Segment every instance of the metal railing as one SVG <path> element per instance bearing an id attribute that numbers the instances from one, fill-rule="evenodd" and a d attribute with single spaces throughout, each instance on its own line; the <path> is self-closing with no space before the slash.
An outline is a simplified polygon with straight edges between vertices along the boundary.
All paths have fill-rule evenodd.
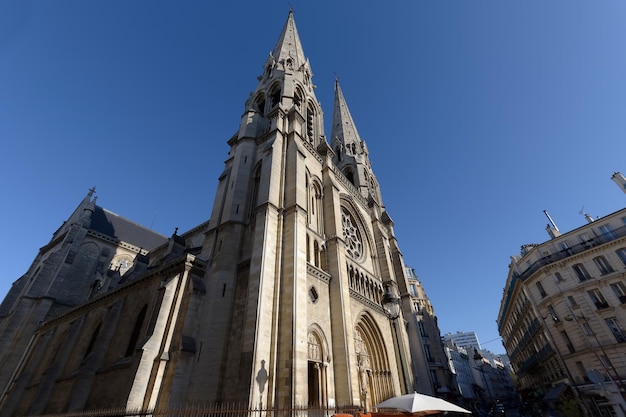
<path id="1" fill-rule="evenodd" d="M 330 408 L 303 406 L 299 406 L 288 408 L 280 408 L 276 407 L 270 408 L 257 407 L 251 408 L 241 404 L 230 404 L 190 404 L 163 410 L 155 410 L 115 408 L 56 413 L 41 415 L 39 417 L 330 417 L 336 414 L 359 416 L 360 408 L 353 406 L 334 407 Z M 20 417 L 31 417 L 27 414 Z"/>

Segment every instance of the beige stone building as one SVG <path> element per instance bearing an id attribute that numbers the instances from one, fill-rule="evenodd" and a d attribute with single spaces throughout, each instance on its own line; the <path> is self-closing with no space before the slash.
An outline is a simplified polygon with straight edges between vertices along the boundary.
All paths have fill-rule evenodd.
<path id="1" fill-rule="evenodd" d="M 165 238 L 110 213 L 99 227 L 94 227 L 95 213 L 109 213 L 96 205 L 91 192 L 38 255 L 29 271 L 15 283 L 0 310 L 1 416 L 29 415 L 101 408 L 162 409 L 188 403 L 241 403 L 261 407 L 322 406 L 354 406 L 369 410 L 383 399 L 413 390 L 414 384 L 406 327 L 398 324 L 411 309 L 402 256 L 364 143 L 359 136 L 340 87 L 336 82 L 330 141 L 324 136 L 323 111 L 315 96 L 311 66 L 303 50 L 291 12 L 267 61 L 256 89 L 247 100 L 239 129 L 228 141 L 230 152 L 219 181 L 210 219 L 191 230 Z"/>
<path id="2" fill-rule="evenodd" d="M 612 415 L 623 416 L 626 409 L 624 386 L 626 371 L 626 208 L 596 220 L 586 214 L 587 224 L 566 233 L 561 233 L 551 219 L 547 229 L 551 239 L 543 243 L 524 245 L 520 255 L 512 257 L 498 318 L 499 330 L 516 376 L 517 388 L 525 400 L 547 408 L 563 406 L 563 398 L 583 398 L 587 415 Z"/>
<path id="3" fill-rule="evenodd" d="M 448 365 L 448 361 L 434 309 L 418 276 L 413 268 L 407 267 L 406 273 L 412 304 L 412 314 L 404 316 L 408 323 L 407 327 L 409 335 L 411 354 L 413 361 L 413 372 L 416 378 L 417 391 L 429 395 L 438 396 L 453 400 L 457 400 L 460 396 L 451 371 Z"/>

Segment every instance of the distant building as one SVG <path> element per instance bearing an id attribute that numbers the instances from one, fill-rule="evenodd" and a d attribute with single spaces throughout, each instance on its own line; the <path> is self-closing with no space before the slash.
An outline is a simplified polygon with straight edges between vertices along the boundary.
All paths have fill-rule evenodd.
<path id="1" fill-rule="evenodd" d="M 475 332 L 470 331 L 466 332 L 459 331 L 455 333 L 447 333 L 443 336 L 445 341 L 450 341 L 454 342 L 457 346 L 467 348 L 474 348 L 481 349 L 478 337 Z"/>
<path id="2" fill-rule="evenodd" d="M 454 374 L 458 389 L 463 398 L 463 403 L 469 407 L 476 409 L 490 410 L 495 404 L 500 403 L 510 406 L 517 404 L 517 395 L 509 371 L 504 365 L 501 357 L 487 350 L 481 350 L 475 347 L 464 348 L 456 345 L 452 340 L 447 340 L 445 346 L 450 368 Z"/>
<path id="3" fill-rule="evenodd" d="M 623 390 L 626 376 L 626 286 L 626 208 L 596 220 L 585 213 L 587 224 L 563 234 L 550 217 L 547 229 L 550 239 L 544 243 L 523 245 L 520 254 L 512 257 L 498 317 L 498 326 L 516 378 L 517 389 L 527 401 L 535 400 L 555 408 L 563 398 L 582 398 L 587 410 L 593 415 L 624 415 L 626 408 Z M 617 172 L 613 178 L 623 190 L 624 177 Z"/>
<path id="4" fill-rule="evenodd" d="M 413 314 L 405 317 L 408 323 L 409 344 L 413 361 L 413 371 L 416 382 L 415 390 L 423 394 L 452 398 L 457 397 L 458 393 L 448 363 L 441 337 L 434 309 L 414 269 L 410 267 L 405 267 L 409 293 L 411 298 Z"/>
<path id="5" fill-rule="evenodd" d="M 465 348 L 457 346 L 451 341 L 445 341 L 445 350 L 448 360 L 449 368 L 453 374 L 457 387 L 458 392 L 463 399 L 463 404 L 473 406 L 477 397 L 474 388 L 475 380 L 472 368 L 467 351 Z"/>

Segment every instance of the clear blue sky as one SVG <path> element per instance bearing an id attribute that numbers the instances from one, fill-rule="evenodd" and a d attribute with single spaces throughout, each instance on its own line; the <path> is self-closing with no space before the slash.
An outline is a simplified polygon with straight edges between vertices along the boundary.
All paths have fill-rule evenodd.
<path id="1" fill-rule="evenodd" d="M 407 265 L 413 265 L 434 305 L 442 332 L 475 331 L 483 343 L 498 338 L 496 320 L 510 258 L 524 243 L 539 243 L 547 239 L 545 209 L 564 232 L 584 224 L 581 208 L 593 216 L 603 216 L 626 206 L 626 197 L 610 179 L 614 171 L 626 172 L 626 1 L 368 1 L 292 0 L 296 23 L 325 114 L 327 135 L 332 111 L 333 83 L 336 72 L 361 136 L 365 140 Z M 217 179 L 228 153 L 227 140 L 236 132 L 244 104 L 287 17 L 290 3 L 273 1 L 45 1 L 7 0 L 0 2 L 0 190 L 2 196 L 0 294 L 4 295 L 91 187 L 96 185 L 99 205 L 168 236 L 178 227 L 183 232 L 209 218 Z M 497 352 L 504 351 L 498 339 L 483 346 Z"/>

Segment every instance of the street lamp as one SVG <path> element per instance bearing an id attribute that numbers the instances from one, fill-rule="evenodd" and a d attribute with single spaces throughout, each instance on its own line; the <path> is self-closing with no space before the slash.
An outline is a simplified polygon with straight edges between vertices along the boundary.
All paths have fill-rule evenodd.
<path id="1" fill-rule="evenodd" d="M 394 320 L 399 317 L 400 309 L 400 300 L 391 290 L 389 286 L 388 286 L 385 293 L 382 298 L 381 303 L 384 311 L 386 315 L 390 320 Z"/>
<path id="2" fill-rule="evenodd" d="M 381 303 L 385 314 L 392 324 L 394 334 L 400 363 L 404 388 L 404 392 L 408 394 L 408 389 L 401 347 L 398 334 L 398 330 L 396 326 L 396 322 L 400 315 L 400 299 L 391 290 L 390 285 L 388 285 L 384 294 L 381 300 Z"/>

